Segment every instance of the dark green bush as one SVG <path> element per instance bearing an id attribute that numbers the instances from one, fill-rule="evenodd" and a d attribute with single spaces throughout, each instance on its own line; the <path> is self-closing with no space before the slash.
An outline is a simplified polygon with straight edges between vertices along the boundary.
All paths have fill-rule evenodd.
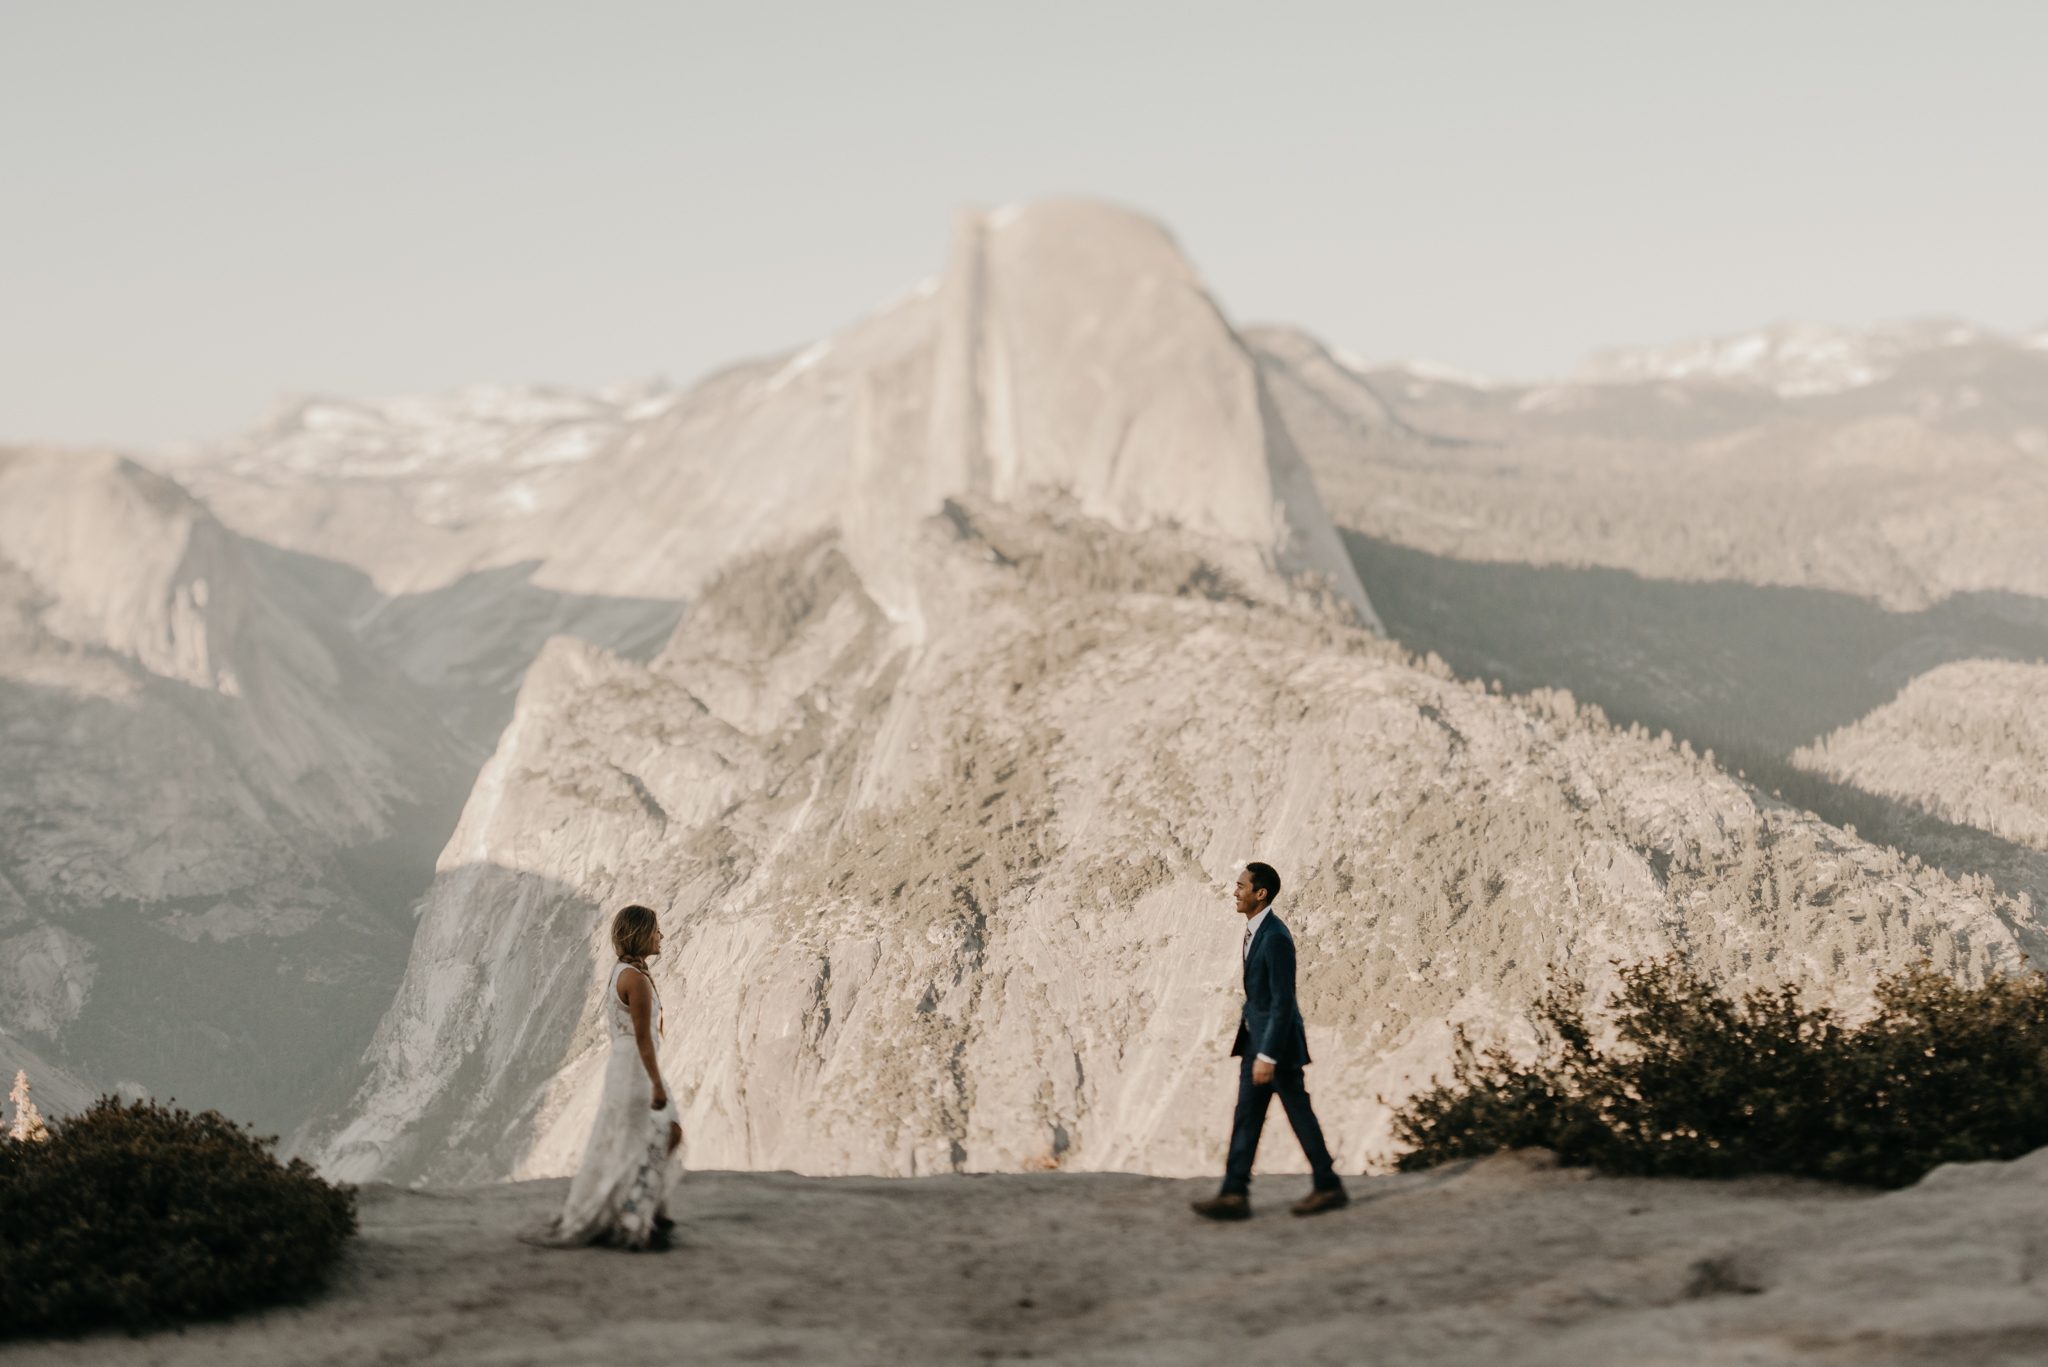
<path id="1" fill-rule="evenodd" d="M 326 1184 L 302 1159 L 282 1166 L 272 1154 L 276 1138 L 259 1138 L 214 1112 L 199 1114 L 106 1097 L 79 1115 L 55 1123 L 47 1142 L 22 1142 L 0 1135 L 0 1337 L 69 1332 L 114 1325 L 135 1329 L 182 1319 L 221 1315 L 302 1295 L 314 1287 L 356 1226 L 354 1189 Z"/>
<path id="2" fill-rule="evenodd" d="M 1395 1117 L 1395 1134 L 1412 1147 L 1399 1164 L 1407 1171 L 1515 1147 L 1551 1147 L 1564 1162 L 1625 1174 L 1712 1177 L 1771 1171 L 1888 1187 L 1905 1186 L 1943 1162 L 2011 1159 L 2048 1144 L 2048 981 L 2036 972 L 1994 977 L 1972 989 L 1922 967 L 1907 970 L 1879 986 L 1877 1014 L 1852 1027 L 1827 1007 L 1806 1007 L 1792 988 L 1729 1000 L 1673 960 L 1622 969 L 1622 988 L 1611 1003 L 1619 1041 L 1613 1053 L 1595 1047 L 1576 992 L 1553 993 L 1540 1008 L 1549 1038 L 1536 1062 L 1523 1066 L 1498 1049 L 1480 1055 L 1462 1047 L 1451 1082 L 1417 1095 Z"/>

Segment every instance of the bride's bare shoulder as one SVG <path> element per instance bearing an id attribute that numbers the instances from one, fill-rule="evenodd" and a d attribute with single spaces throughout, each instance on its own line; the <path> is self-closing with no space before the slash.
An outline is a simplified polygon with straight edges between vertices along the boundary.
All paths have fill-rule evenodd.
<path id="1" fill-rule="evenodd" d="M 620 1000 L 630 1004 L 634 990 L 644 990 L 651 985 L 643 972 L 629 964 L 622 964 L 617 975 L 615 989 Z"/>

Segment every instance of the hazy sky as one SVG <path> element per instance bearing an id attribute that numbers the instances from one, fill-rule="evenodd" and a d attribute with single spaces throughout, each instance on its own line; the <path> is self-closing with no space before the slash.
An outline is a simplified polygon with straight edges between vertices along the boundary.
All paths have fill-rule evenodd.
<path id="1" fill-rule="evenodd" d="M 1155 214 L 1172 228 L 1236 320 L 1294 322 L 1368 357 L 1424 357 L 1511 377 L 1560 373 L 1598 344 L 1666 341 L 1789 318 L 1848 323 L 1948 312 L 2010 330 L 2048 322 L 2048 4 L 1734 3 L 1114 3 L 517 3 L 0 2 L 0 438 L 149 444 L 218 435 L 254 420 L 282 393 L 412 393 L 484 379 L 589 385 L 659 374 L 677 381 L 829 332 L 940 267 L 952 206 L 1067 192 L 1107 197 Z"/>

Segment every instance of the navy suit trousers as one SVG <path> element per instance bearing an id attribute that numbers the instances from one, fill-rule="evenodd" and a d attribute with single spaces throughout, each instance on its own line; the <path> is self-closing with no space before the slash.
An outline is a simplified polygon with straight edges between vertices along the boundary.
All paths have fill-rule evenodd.
<path id="1" fill-rule="evenodd" d="M 1315 1191 L 1338 1189 L 1341 1185 L 1304 1085 L 1304 1070 L 1300 1067 L 1276 1066 L 1272 1080 L 1263 1086 L 1253 1084 L 1254 1057 L 1248 1054 L 1242 1060 L 1239 1094 L 1233 1120 L 1233 1130 L 1222 1194 L 1248 1195 L 1253 1164 L 1271 1098 L 1277 1093 L 1297 1139 L 1312 1168 Z"/>

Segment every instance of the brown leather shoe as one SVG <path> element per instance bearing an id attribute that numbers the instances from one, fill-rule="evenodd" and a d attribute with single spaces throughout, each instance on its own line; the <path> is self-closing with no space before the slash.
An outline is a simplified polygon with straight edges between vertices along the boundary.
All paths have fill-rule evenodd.
<path id="1" fill-rule="evenodd" d="M 1223 1194 L 1212 1198 L 1190 1202 L 1191 1209 L 1198 1215 L 1206 1219 L 1222 1221 L 1240 1221 L 1250 1219 L 1252 1213 L 1247 1196 L 1233 1194 Z"/>
<path id="2" fill-rule="evenodd" d="M 1291 1206 L 1291 1213 L 1296 1216 L 1309 1216 L 1346 1207 L 1349 1203 L 1348 1193 L 1342 1187 L 1312 1192 L 1309 1196 Z"/>

